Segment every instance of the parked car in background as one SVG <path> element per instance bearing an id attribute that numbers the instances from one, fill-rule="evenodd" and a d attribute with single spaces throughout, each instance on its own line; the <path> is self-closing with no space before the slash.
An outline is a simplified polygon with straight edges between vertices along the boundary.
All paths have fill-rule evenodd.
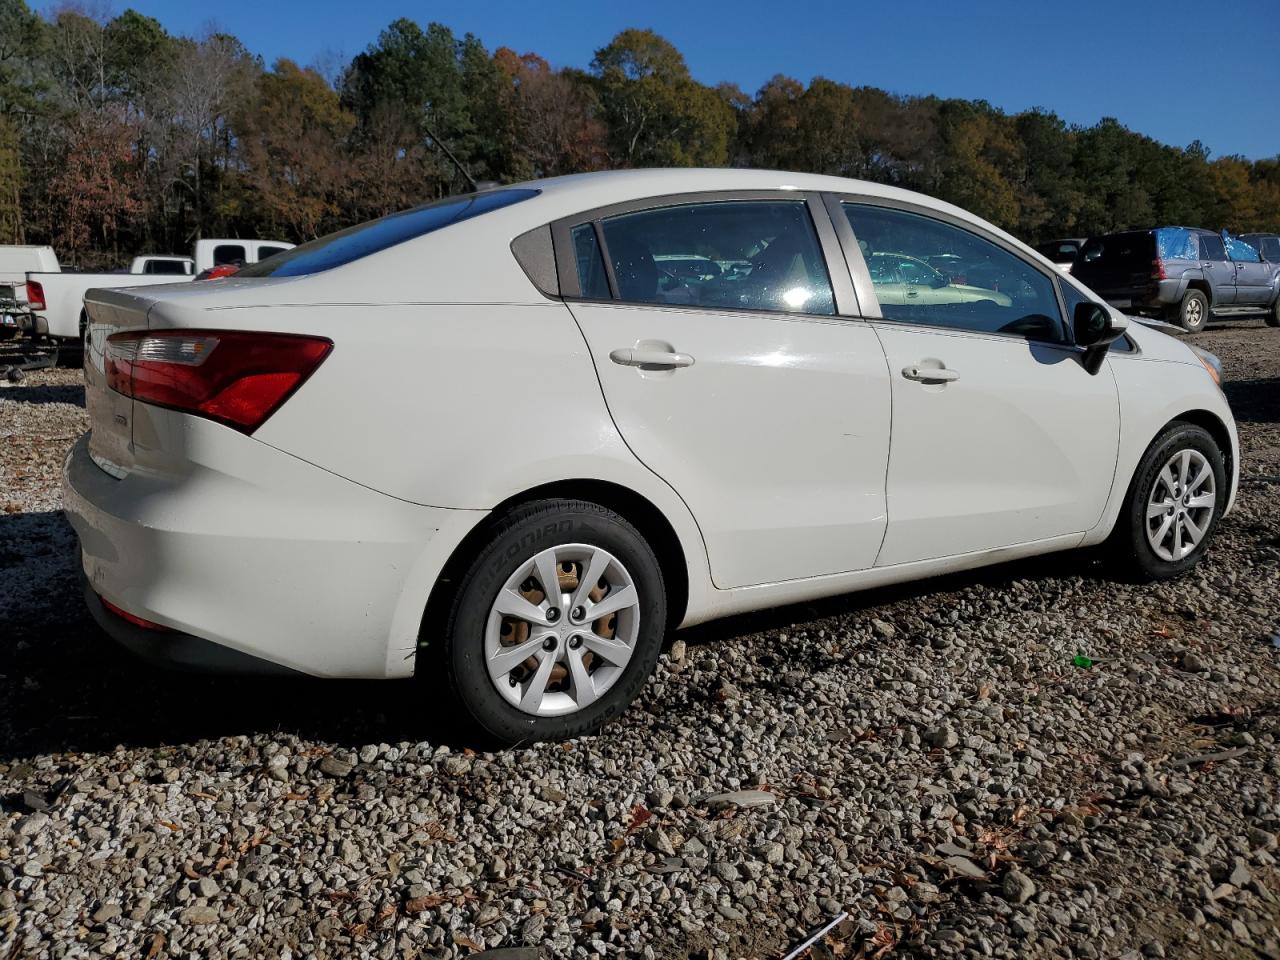
<path id="1" fill-rule="evenodd" d="M 63 342 L 78 341 L 82 338 L 86 316 L 84 308 L 85 293 L 91 289 L 105 289 L 192 281 L 196 272 L 225 265 L 256 262 L 294 247 L 288 242 L 233 239 L 206 239 L 197 241 L 191 258 L 170 256 L 142 256 L 133 259 L 129 273 L 87 273 L 31 272 L 26 275 L 26 293 L 31 313 L 30 332 L 36 336 L 49 337 Z"/>
<path id="2" fill-rule="evenodd" d="M 195 275 L 194 261 L 191 257 L 158 255 L 146 255 L 133 258 L 128 272 L 132 274 L 178 276 Z"/>
<path id="3" fill-rule="evenodd" d="M 1164 227 L 1148 230 L 1128 231 L 1091 238 L 1085 243 L 1072 274 L 1112 305 L 1125 311 L 1167 319 L 1194 333 L 1203 330 L 1211 317 L 1251 316 L 1264 315 L 1271 326 L 1280 326 L 1280 264 L 1267 263 L 1250 244 L 1208 230 L 1182 227 Z"/>
<path id="4" fill-rule="evenodd" d="M 1264 261 L 1275 264 L 1280 264 L 1280 235 L 1263 233 L 1241 234 L 1240 239 L 1258 251 Z"/>
<path id="5" fill-rule="evenodd" d="M 1036 245 L 1035 250 L 1066 272 L 1070 273 L 1086 240 L 1085 238 L 1067 238 L 1047 242 Z"/>
<path id="6" fill-rule="evenodd" d="M 36 245 L 0 245 L 0 341 L 14 338 L 29 322 L 29 309 L 25 287 L 27 272 L 32 271 L 57 271 L 60 267 L 53 247 Z"/>
<path id="7" fill-rule="evenodd" d="M 169 661 L 356 677 L 420 677 L 492 737 L 510 742 L 582 735 L 621 715 L 655 665 L 666 630 L 731 614 L 1103 542 L 1124 569 L 1152 579 L 1185 574 L 1200 561 L 1238 486 L 1239 442 L 1213 367 L 1185 343 L 1129 321 L 1010 235 L 950 204 L 884 185 L 810 174 L 672 169 L 578 175 L 453 197 L 326 236 L 216 282 L 89 292 L 85 376 L 89 432 L 65 462 L 63 502 L 80 539 L 88 605 L 105 630 L 130 647 Z M 987 267 L 1002 297 L 898 301 L 894 280 L 871 273 L 862 249 L 916 263 L 946 251 Z M 684 268 L 694 251 L 722 269 Z"/>

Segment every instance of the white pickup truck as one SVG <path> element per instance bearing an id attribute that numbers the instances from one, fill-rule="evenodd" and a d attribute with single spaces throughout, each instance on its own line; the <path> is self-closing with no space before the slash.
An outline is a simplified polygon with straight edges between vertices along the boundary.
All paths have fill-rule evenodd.
<path id="1" fill-rule="evenodd" d="M 269 240 L 203 239 L 196 242 L 192 257 L 168 256 L 141 256 L 133 259 L 129 273 L 93 273 L 27 272 L 24 299 L 30 310 L 31 335 L 62 340 L 79 340 L 83 335 L 85 293 L 91 289 L 118 288 L 191 281 L 203 271 L 228 264 L 252 264 L 293 247 L 291 243 Z"/>

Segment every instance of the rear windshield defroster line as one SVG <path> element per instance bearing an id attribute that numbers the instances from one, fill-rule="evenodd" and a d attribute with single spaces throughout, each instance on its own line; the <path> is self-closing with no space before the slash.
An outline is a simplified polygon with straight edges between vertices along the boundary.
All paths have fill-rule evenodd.
<path id="1" fill-rule="evenodd" d="M 313 274 L 340 266 L 451 225 L 533 197 L 541 192 L 536 189 L 505 189 L 455 196 L 354 226 L 298 246 L 240 270 L 238 277 L 277 277 Z"/>

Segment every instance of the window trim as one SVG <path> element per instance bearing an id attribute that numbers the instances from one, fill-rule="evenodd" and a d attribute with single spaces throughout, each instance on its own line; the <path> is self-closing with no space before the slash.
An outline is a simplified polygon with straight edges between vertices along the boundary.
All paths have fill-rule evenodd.
<path id="1" fill-rule="evenodd" d="M 561 297 L 567 302 L 605 303 L 658 308 L 677 307 L 682 310 L 728 314 L 764 315 L 796 319 L 859 320 L 863 317 L 846 262 L 828 212 L 818 192 L 793 190 L 723 190 L 689 192 L 632 199 L 588 210 L 554 221 L 551 225 Z M 615 273 L 604 235 L 602 221 L 620 215 L 694 204 L 770 200 L 804 203 L 812 222 L 833 294 L 833 313 L 813 313 L 739 307 L 726 307 L 622 300 L 619 296 Z M 611 296 L 608 300 L 582 297 L 571 238 L 573 227 L 593 223 L 610 284 Z"/>
<path id="2" fill-rule="evenodd" d="M 823 194 L 823 200 L 844 254 L 859 301 L 864 307 L 864 317 L 877 323 L 1016 341 L 1041 345 L 1079 349 L 1075 343 L 1056 272 L 1045 269 L 1008 241 L 979 224 L 931 207 L 902 200 L 857 194 L 828 192 Z M 1062 339 L 1052 340 L 1035 339 L 1022 334 L 975 330 L 940 324 L 919 323 L 892 319 L 884 316 L 869 271 L 851 224 L 841 207 L 843 203 L 878 207 L 924 217 L 967 232 L 1001 249 L 1044 277 L 1049 283 L 1058 307 Z"/>

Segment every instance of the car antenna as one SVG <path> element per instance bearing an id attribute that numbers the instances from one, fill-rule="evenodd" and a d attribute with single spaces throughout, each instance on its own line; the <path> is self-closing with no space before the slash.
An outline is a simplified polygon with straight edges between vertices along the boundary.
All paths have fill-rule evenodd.
<path id="1" fill-rule="evenodd" d="M 429 124 L 424 123 L 424 127 L 431 141 L 442 150 L 447 157 L 461 174 L 470 187 L 472 191 L 478 192 L 480 188 L 476 181 L 462 163 L 453 153 L 442 139 L 437 136 Z"/>

